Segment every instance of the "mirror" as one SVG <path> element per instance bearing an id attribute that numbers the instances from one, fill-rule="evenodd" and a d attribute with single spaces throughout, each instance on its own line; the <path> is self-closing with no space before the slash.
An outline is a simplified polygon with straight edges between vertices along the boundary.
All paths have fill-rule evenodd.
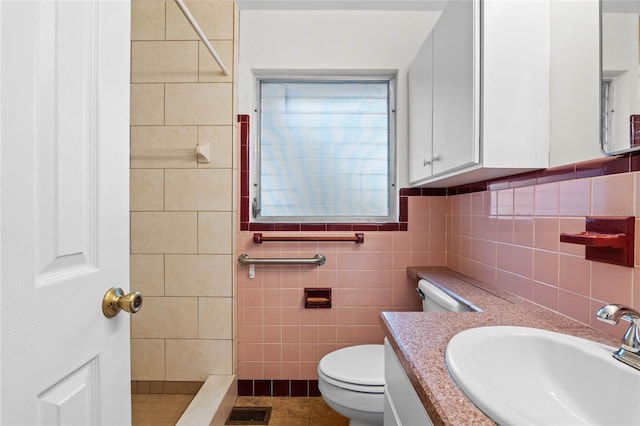
<path id="1" fill-rule="evenodd" d="M 601 146 L 605 154 L 611 155 L 640 150 L 640 0 L 601 0 Z"/>

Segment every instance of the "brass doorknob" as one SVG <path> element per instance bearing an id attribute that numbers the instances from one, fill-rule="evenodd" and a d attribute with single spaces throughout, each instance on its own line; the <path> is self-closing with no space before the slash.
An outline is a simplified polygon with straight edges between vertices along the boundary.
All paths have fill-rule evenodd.
<path id="1" fill-rule="evenodd" d="M 102 311 L 107 318 L 111 318 L 117 315 L 122 310 L 133 314 L 138 312 L 141 308 L 143 300 L 142 295 L 137 291 L 129 293 L 125 295 L 122 289 L 113 287 L 104 296 L 102 304 Z"/>

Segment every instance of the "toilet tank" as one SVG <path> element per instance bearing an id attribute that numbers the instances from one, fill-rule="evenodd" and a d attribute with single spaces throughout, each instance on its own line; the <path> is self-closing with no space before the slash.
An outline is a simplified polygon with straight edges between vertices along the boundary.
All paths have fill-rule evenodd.
<path id="1" fill-rule="evenodd" d="M 473 310 L 466 304 L 457 300 L 432 283 L 424 279 L 419 280 L 417 290 L 422 300 L 423 308 L 423 312 L 468 312 Z"/>

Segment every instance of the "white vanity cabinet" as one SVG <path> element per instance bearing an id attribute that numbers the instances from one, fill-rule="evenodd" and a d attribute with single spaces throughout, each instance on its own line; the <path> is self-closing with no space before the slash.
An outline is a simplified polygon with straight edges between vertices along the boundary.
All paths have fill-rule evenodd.
<path id="1" fill-rule="evenodd" d="M 399 361 L 393 349 L 385 337 L 384 347 L 385 355 L 385 365 L 384 426 L 404 426 L 422 425 L 426 426 L 433 425 Z"/>
<path id="2" fill-rule="evenodd" d="M 458 0 L 448 2 L 439 19 L 409 68 L 409 181 L 412 186 L 451 186 L 549 167 L 549 150 L 550 0 L 529 1 L 525 0 Z"/>

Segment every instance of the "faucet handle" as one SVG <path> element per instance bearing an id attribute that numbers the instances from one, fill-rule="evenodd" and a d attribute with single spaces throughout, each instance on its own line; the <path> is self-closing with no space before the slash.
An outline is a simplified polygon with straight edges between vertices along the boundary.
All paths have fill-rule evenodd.
<path id="1" fill-rule="evenodd" d="M 625 350 L 636 354 L 640 354 L 640 327 L 634 319 L 629 327 L 625 333 L 622 339 L 621 344 L 621 348 Z"/>
<path id="2" fill-rule="evenodd" d="M 618 304 L 609 304 L 600 308 L 595 315 L 597 319 L 606 323 L 614 325 L 618 323 L 621 318 L 631 323 L 624 335 L 619 349 L 613 353 L 613 357 L 631 366 L 636 369 L 640 370 L 640 312 L 626 306 Z"/>

